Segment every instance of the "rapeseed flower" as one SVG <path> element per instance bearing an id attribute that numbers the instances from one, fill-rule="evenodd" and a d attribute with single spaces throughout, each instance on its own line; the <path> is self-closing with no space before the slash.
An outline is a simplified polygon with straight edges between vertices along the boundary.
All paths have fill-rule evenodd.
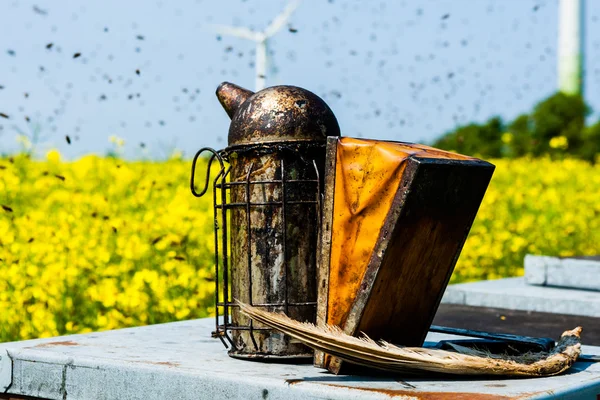
<path id="1" fill-rule="evenodd" d="M 176 158 L 163 162 L 129 162 L 110 157 L 87 156 L 73 162 L 63 162 L 58 151 L 52 149 L 44 162 L 18 156 L 0 160 L 0 205 L 0 211 L 0 342 L 111 329 L 214 315 L 213 222 L 211 196 L 196 198 L 189 193 L 190 162 Z M 559 161 L 543 159 L 490 160 L 497 168 L 453 274 L 452 283 L 514 276 L 523 274 L 523 256 L 528 253 L 563 256 L 600 254 L 600 166 L 570 159 Z"/>

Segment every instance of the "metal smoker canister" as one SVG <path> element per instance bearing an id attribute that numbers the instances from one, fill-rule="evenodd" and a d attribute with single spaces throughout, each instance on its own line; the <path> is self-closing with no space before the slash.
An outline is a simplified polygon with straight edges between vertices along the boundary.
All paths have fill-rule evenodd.
<path id="1" fill-rule="evenodd" d="M 320 222 L 320 196 L 322 192 L 326 136 L 340 136 L 338 123 L 332 111 L 320 97 L 304 89 L 291 86 L 274 86 L 255 93 L 229 83 L 222 83 L 215 93 L 231 119 L 227 148 L 222 152 L 231 165 L 230 178 L 230 220 L 229 225 L 231 275 L 230 280 L 231 298 L 279 312 L 301 321 L 315 322 L 317 293 L 316 282 L 317 241 Z M 238 358 L 300 358 L 313 356 L 310 349 L 286 336 L 251 322 L 238 311 L 237 307 L 231 307 L 231 329 L 234 346 L 229 354 Z"/>

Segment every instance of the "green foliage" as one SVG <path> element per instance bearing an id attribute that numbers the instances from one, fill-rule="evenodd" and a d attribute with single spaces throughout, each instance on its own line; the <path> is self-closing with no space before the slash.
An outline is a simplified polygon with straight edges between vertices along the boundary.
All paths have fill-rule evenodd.
<path id="1" fill-rule="evenodd" d="M 581 157 L 587 160 L 598 160 L 598 155 L 600 155 L 600 120 L 594 124 L 588 127 L 584 128 L 582 135 L 582 145 L 580 151 Z"/>
<path id="2" fill-rule="evenodd" d="M 502 147 L 501 136 L 504 130 L 502 120 L 498 117 L 494 117 L 483 125 L 471 124 L 460 127 L 452 133 L 446 135 L 437 141 L 434 146 L 443 149 L 449 149 L 461 152 L 465 154 L 484 154 L 490 157 L 502 157 Z"/>
<path id="3" fill-rule="evenodd" d="M 559 159 L 567 154 L 590 161 L 594 161 L 600 152 L 600 121 L 588 127 L 585 126 L 585 120 L 590 111 L 581 96 L 572 96 L 559 92 L 537 104 L 531 113 L 520 115 L 511 122 L 506 124 L 498 117 L 494 117 L 483 124 L 472 123 L 445 134 L 432 145 L 436 147 L 469 155 L 477 155 L 483 157 L 510 157 L 533 156 L 538 157 L 547 154 Z"/>

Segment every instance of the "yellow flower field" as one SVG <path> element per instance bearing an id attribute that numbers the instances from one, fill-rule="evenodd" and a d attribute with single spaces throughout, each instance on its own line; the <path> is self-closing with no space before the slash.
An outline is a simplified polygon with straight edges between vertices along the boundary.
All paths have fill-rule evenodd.
<path id="1" fill-rule="evenodd" d="M 494 175 L 479 211 L 452 278 L 452 283 L 474 280 L 493 279 L 523 274 L 523 257 L 528 253 L 558 256 L 589 255 L 600 254 L 600 163 L 593 166 L 583 161 L 571 159 L 560 161 L 552 161 L 548 159 L 498 159 L 490 161 L 497 166 Z"/>
<path id="2" fill-rule="evenodd" d="M 73 163 L 62 163 L 51 153 L 47 162 L 34 162 L 22 157 L 0 160 L 0 218 L 0 341 L 12 340 L 147 324 L 208 316 L 212 311 L 214 288 L 212 269 L 212 208 L 208 198 L 196 199 L 189 193 L 189 162 L 174 160 L 166 162 L 131 162 L 90 156 Z"/>
<path id="3" fill-rule="evenodd" d="M 0 161 L 0 342 L 201 317 L 212 315 L 214 288 L 212 250 L 212 210 L 209 196 L 198 200 L 190 194 L 188 185 L 190 162 L 178 160 L 159 162 L 129 162 L 117 159 L 88 156 L 74 162 L 61 162 L 59 153 L 50 153 L 47 161 L 32 161 L 22 155 Z M 523 257 L 527 252 L 548 255 L 600 254 L 600 167 L 573 160 L 492 160 L 497 170 L 453 276 L 453 282 L 500 277 L 521 274 Z"/>

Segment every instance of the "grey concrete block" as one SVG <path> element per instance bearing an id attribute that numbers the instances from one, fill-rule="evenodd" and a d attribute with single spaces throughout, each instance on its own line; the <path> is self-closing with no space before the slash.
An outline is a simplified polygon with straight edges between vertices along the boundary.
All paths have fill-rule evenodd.
<path id="1" fill-rule="evenodd" d="M 457 290 L 453 289 L 458 285 L 451 285 L 444 293 L 441 302 L 447 304 L 452 304 L 465 305 L 465 292 L 461 290 Z"/>
<path id="2" fill-rule="evenodd" d="M 524 257 L 525 280 L 527 284 L 534 285 L 546 285 L 547 265 L 551 258 L 542 256 L 534 256 L 529 254 Z"/>
<path id="3" fill-rule="evenodd" d="M 526 282 L 531 285 L 541 285 L 580 289 L 600 291 L 600 260 L 591 257 L 587 258 L 564 258 L 541 256 L 527 255 L 524 261 Z"/>
<path id="4" fill-rule="evenodd" d="M 65 371 L 66 367 L 72 360 L 67 357 L 60 355 L 40 353 L 33 351 L 31 354 L 20 351 L 12 351 L 8 350 L 9 355 L 12 360 L 12 383 L 8 392 L 12 394 L 17 394 L 48 399 L 63 399 L 64 389 Z"/>
<path id="5" fill-rule="evenodd" d="M 448 286 L 442 299 L 442 303 L 462 304 L 472 306 L 491 307 L 530 311 L 600 317 L 600 293 L 591 291 L 541 286 L 531 286 L 526 283 L 524 278 L 504 278 L 506 279 L 475 282 Z M 452 300 L 461 298 L 465 298 L 463 303 L 453 303 Z"/>
<path id="6" fill-rule="evenodd" d="M 0 393 L 5 392 L 10 386 L 12 382 L 12 361 L 9 356 L 7 350 L 0 350 Z"/>
<path id="7" fill-rule="evenodd" d="M 560 264 L 548 265 L 547 281 L 547 285 L 554 286 L 577 288 L 600 291 L 600 261 L 573 259 L 567 258 L 562 260 Z"/>

